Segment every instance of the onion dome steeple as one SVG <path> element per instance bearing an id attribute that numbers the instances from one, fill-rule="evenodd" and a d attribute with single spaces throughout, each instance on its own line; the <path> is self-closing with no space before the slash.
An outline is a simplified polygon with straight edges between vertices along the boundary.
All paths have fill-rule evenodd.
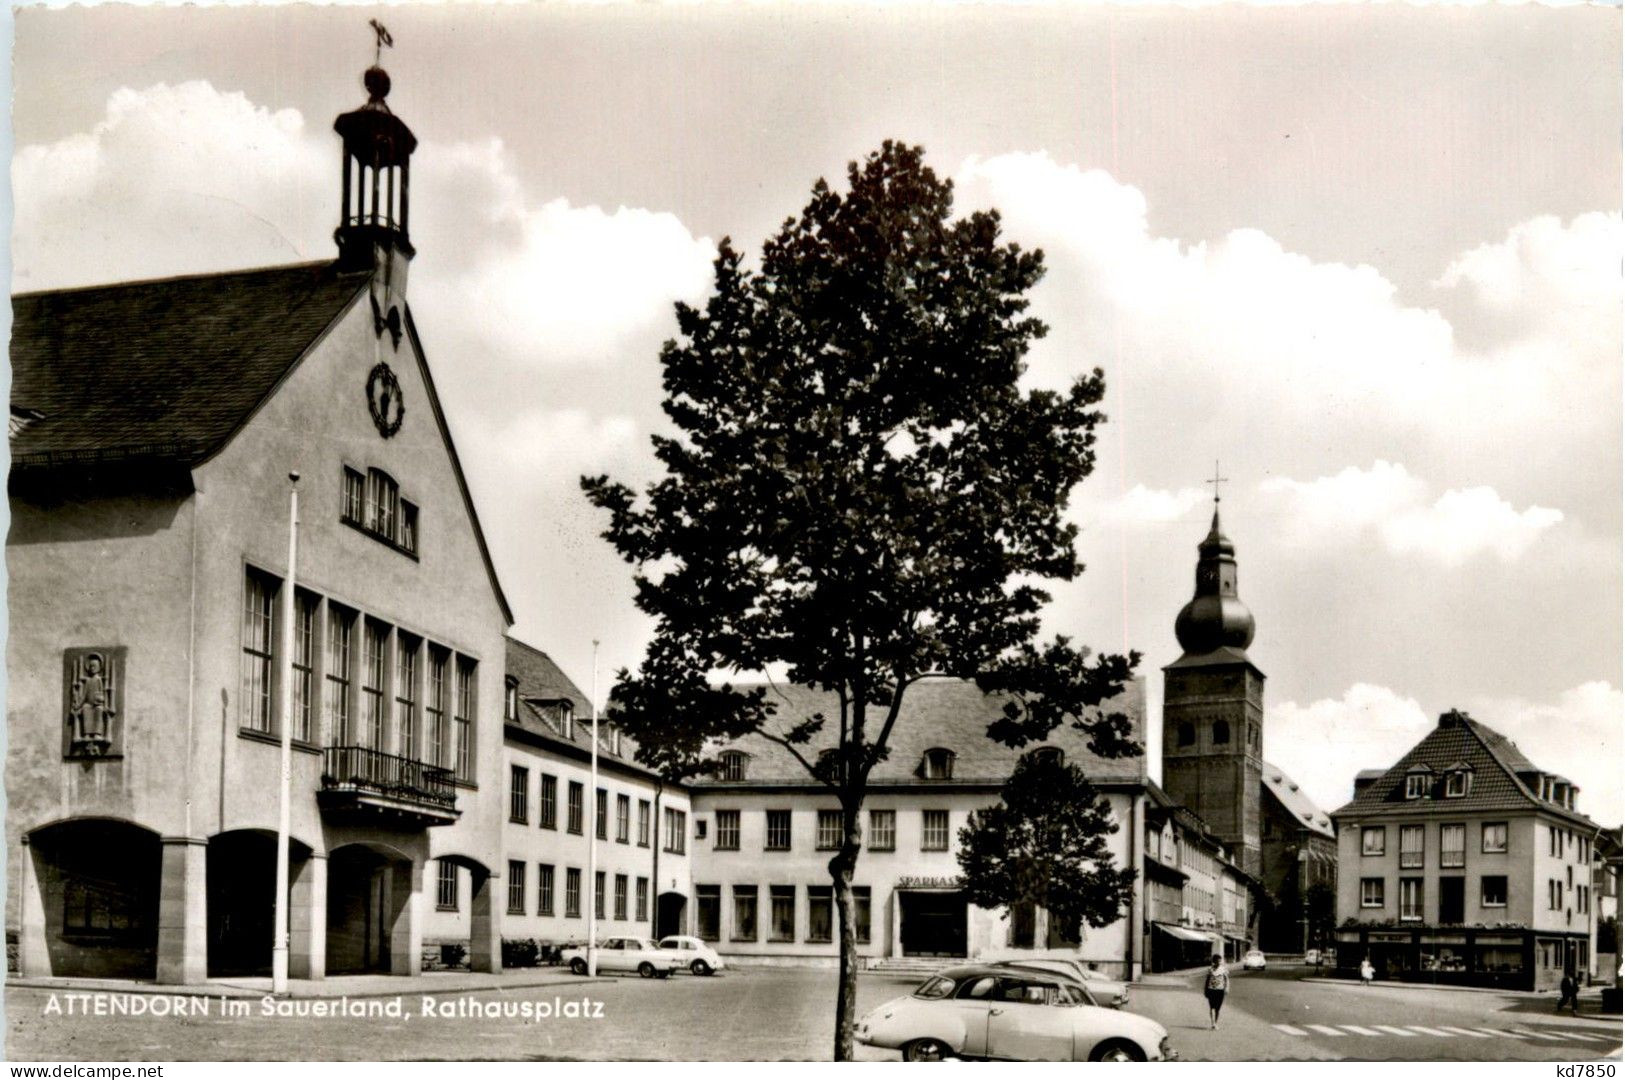
<path id="1" fill-rule="evenodd" d="M 1254 636 L 1255 626 L 1253 615 L 1237 596 L 1237 569 L 1234 544 L 1223 534 L 1220 522 L 1217 488 L 1220 478 L 1215 478 L 1215 506 L 1209 533 L 1199 545 L 1194 597 L 1178 614 L 1175 626 L 1176 636 L 1187 657 L 1209 654 L 1222 649 L 1232 650 L 1243 657 Z"/>

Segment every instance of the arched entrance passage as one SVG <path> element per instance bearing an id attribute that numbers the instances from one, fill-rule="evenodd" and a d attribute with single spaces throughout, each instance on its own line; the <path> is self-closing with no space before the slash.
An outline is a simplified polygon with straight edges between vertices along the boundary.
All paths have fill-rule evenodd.
<path id="1" fill-rule="evenodd" d="M 210 976 L 270 975 L 274 929 L 276 834 L 262 830 L 236 830 L 210 837 L 207 853 L 206 887 L 207 919 L 207 963 Z M 312 853 L 309 845 L 290 837 L 289 872 L 290 931 L 295 887 Z"/>
<path id="2" fill-rule="evenodd" d="M 496 905 L 497 882 L 489 868 L 477 859 L 454 853 L 442 853 L 430 862 L 425 886 L 426 902 L 434 906 L 433 932 L 425 939 L 439 951 L 433 959 L 439 964 L 466 966 L 472 971 L 497 972 L 501 970 L 500 930 Z"/>
<path id="3" fill-rule="evenodd" d="M 45 972 L 26 972 L 64 977 L 152 978 L 156 974 L 162 846 L 156 833 L 127 821 L 111 819 L 83 819 L 56 823 L 28 834 L 21 932 L 43 946 Z"/>
<path id="4" fill-rule="evenodd" d="M 685 921 L 687 898 L 682 893 L 669 891 L 660 894 L 657 901 L 655 935 L 656 939 L 671 935 L 685 933 Z"/>
<path id="5" fill-rule="evenodd" d="M 418 969 L 419 932 L 417 902 L 422 869 L 411 857 L 385 844 L 361 842 L 342 846 L 329 852 L 327 878 L 326 972 L 330 974 L 353 973 L 415 973 Z"/>

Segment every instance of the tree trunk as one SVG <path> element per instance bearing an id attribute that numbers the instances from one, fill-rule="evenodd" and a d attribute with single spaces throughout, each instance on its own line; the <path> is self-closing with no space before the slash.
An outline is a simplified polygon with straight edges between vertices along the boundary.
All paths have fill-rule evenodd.
<path id="1" fill-rule="evenodd" d="M 837 1061 L 852 1061 L 854 1045 L 853 1033 L 856 1017 L 857 980 L 859 965 L 856 946 L 854 908 L 851 882 L 861 845 L 861 836 L 858 830 L 858 808 L 846 806 L 843 810 L 845 839 L 839 851 L 829 862 L 838 917 L 840 947 L 838 988 L 833 1059 Z"/>

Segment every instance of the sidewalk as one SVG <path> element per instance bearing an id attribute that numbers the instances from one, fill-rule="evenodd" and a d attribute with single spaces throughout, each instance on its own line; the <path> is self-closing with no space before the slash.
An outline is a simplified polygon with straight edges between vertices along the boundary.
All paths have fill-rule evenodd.
<path id="1" fill-rule="evenodd" d="M 1515 1004 L 1507 1012 L 1538 1014 L 1551 1012 L 1553 1020 L 1614 1021 L 1621 1020 L 1621 1013 L 1601 1013 L 1601 987 L 1589 987 L 1580 992 L 1580 1014 L 1577 1018 L 1568 1012 L 1559 1013 L 1553 1012 L 1557 998 L 1556 991 L 1530 991 L 1485 987 L 1443 985 L 1428 983 L 1382 980 L 1364 988 L 1358 980 L 1315 976 L 1306 976 L 1297 981 L 1347 987 L 1363 992 L 1394 990 L 1496 995 Z"/>
<path id="2" fill-rule="evenodd" d="M 430 972 L 412 976 L 373 974 L 332 976 L 322 980 L 289 979 L 289 998 L 370 998 L 420 994 L 437 995 L 564 985 L 571 987 L 606 981 L 575 976 L 563 967 L 517 968 L 499 974 L 455 971 Z M 140 994 L 194 997 L 260 998 L 271 993 L 270 977 L 212 978 L 200 984 L 169 985 L 133 980 L 71 978 L 27 978 L 8 976 L 4 988 L 46 989 L 59 992 Z"/>

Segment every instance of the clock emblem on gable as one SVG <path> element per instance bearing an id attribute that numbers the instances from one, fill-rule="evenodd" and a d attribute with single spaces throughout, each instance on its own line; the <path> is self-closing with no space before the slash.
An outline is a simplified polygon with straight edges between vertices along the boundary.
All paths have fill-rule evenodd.
<path id="1" fill-rule="evenodd" d="M 399 431 L 404 413 L 401 387 L 395 374 L 385 362 L 379 362 L 372 369 L 367 381 L 366 388 L 369 410 L 373 421 L 383 438 L 390 438 Z"/>

